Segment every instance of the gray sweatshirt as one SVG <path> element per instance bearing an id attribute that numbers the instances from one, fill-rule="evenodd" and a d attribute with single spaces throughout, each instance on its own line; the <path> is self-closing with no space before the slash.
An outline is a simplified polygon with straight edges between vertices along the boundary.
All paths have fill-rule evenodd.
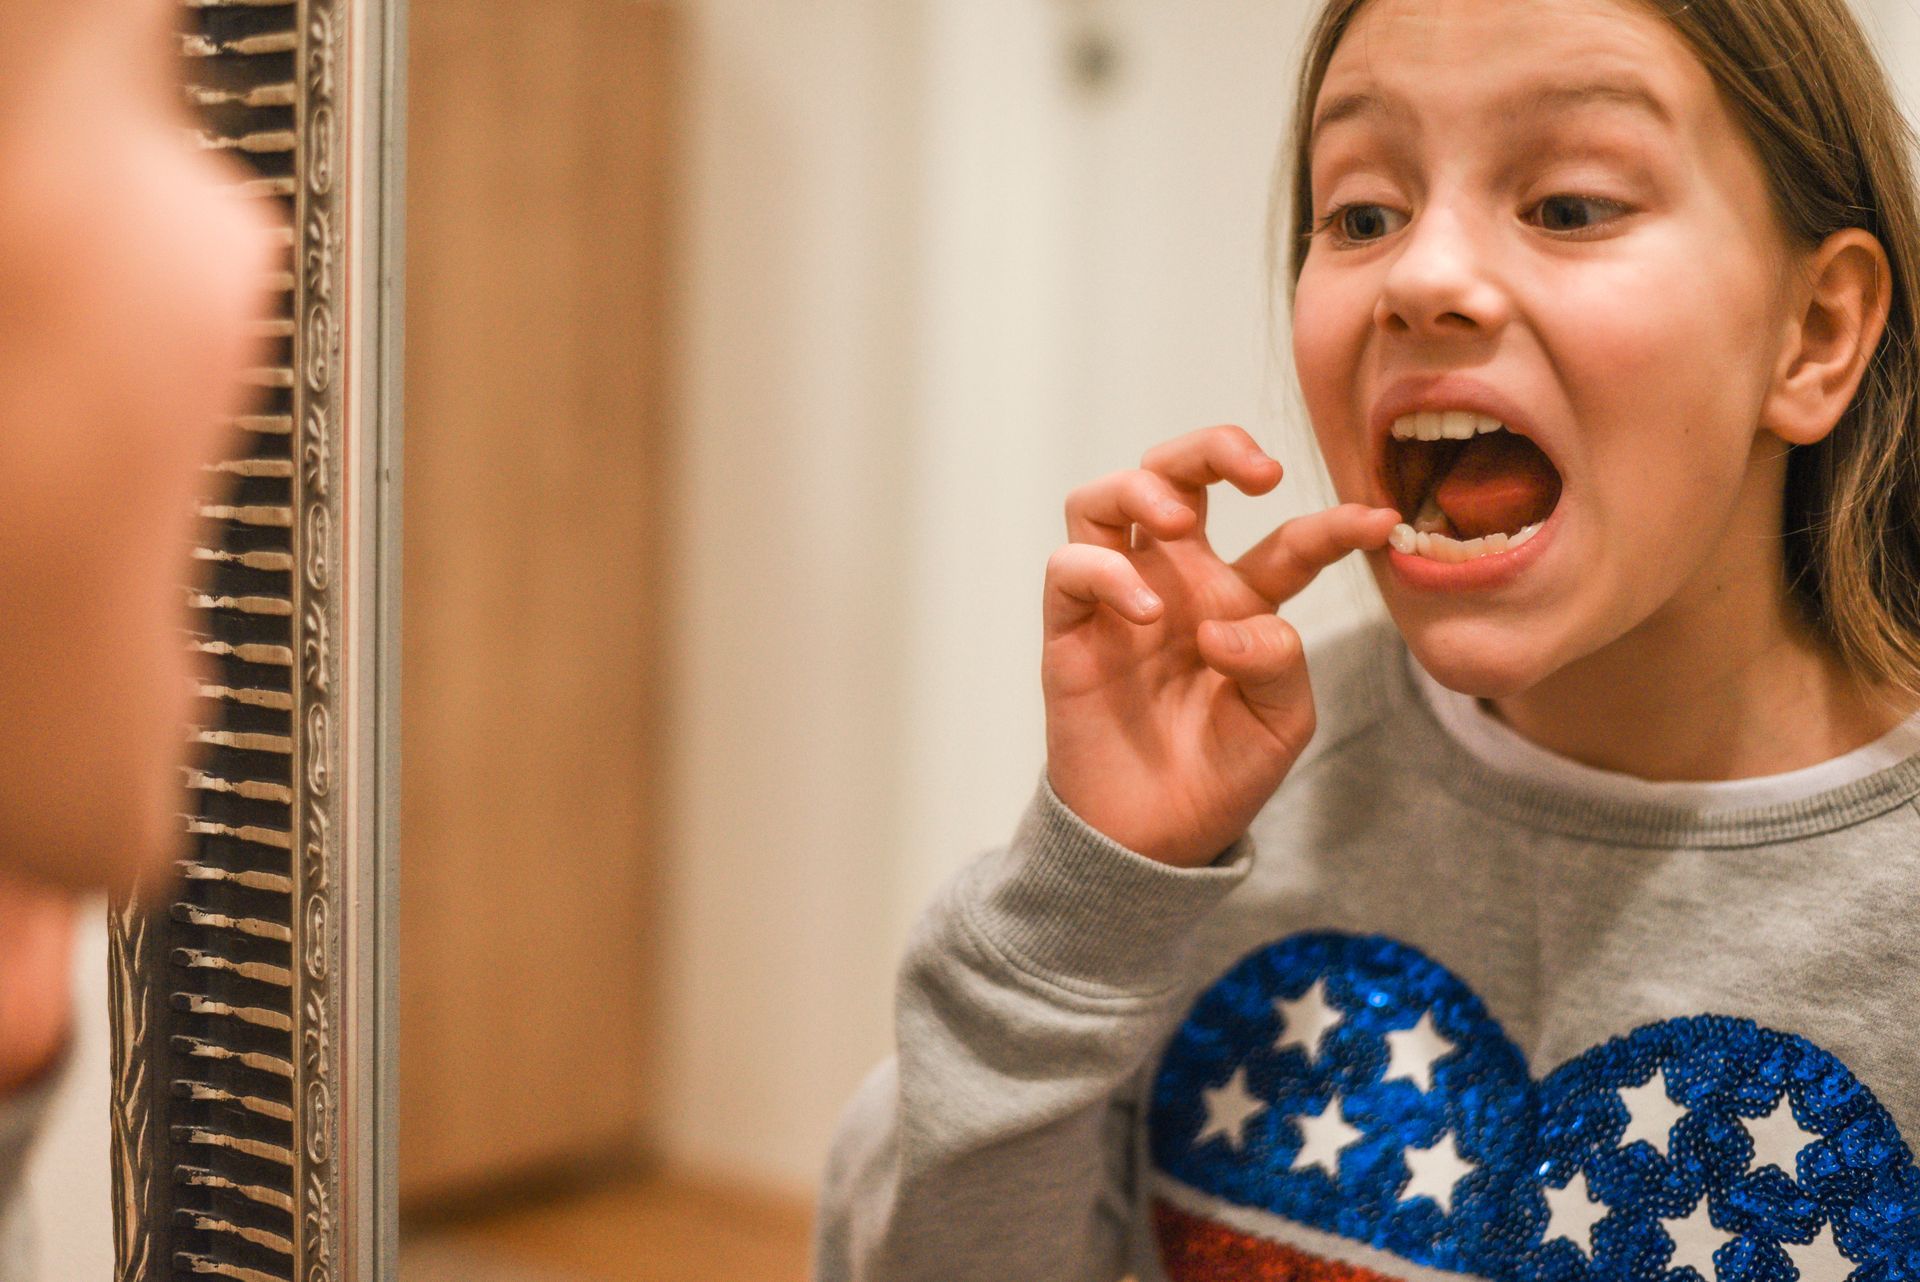
<path id="1" fill-rule="evenodd" d="M 1503 768 L 1462 747 L 1417 688 L 1403 644 L 1390 626 L 1372 625 L 1310 650 L 1320 730 L 1246 835 L 1206 868 L 1182 871 L 1146 860 L 1087 827 L 1041 781 L 1010 845 L 988 852 L 949 881 L 919 921 L 898 978 L 895 1055 L 870 1075 L 844 1113 L 826 1173 L 816 1240 L 817 1282 L 1081 1282 L 1254 1279 L 1341 1282 L 1469 1276 L 1519 1282 L 1824 1282 L 1920 1279 L 1920 1177 L 1903 1129 L 1920 1124 L 1914 1009 L 1920 989 L 1920 756 L 1903 756 L 1808 795 L 1727 810 L 1657 785 L 1588 788 Z"/>

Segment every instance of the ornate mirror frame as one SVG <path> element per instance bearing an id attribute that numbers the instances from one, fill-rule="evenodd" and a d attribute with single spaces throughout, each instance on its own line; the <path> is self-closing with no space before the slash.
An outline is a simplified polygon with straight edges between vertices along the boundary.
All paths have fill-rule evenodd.
<path id="1" fill-rule="evenodd" d="M 180 879 L 163 894 L 111 905 L 112 1164 L 117 1275 L 121 1282 L 213 1277 L 249 1282 L 371 1282 L 393 1276 L 395 1244 L 394 986 L 397 795 L 401 128 L 404 0 L 182 0 L 185 91 L 205 122 L 197 144 L 241 159 L 249 195 L 274 205 L 289 255 L 272 282 L 277 312 L 261 323 L 275 357 L 252 375 L 261 403 L 238 423 L 241 453 L 219 466 L 228 492 L 205 507 L 191 641 L 208 659 Z"/>

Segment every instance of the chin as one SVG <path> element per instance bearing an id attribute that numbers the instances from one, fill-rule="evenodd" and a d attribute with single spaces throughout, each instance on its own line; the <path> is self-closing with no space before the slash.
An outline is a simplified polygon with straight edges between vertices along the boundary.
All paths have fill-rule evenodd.
<path id="1" fill-rule="evenodd" d="M 1409 611 L 1389 608 L 1415 660 L 1441 685 L 1474 698 L 1501 699 L 1520 694 L 1541 682 L 1560 666 L 1560 660 L 1547 634 L 1537 623 L 1469 615 L 1448 618 L 1414 617 Z"/>

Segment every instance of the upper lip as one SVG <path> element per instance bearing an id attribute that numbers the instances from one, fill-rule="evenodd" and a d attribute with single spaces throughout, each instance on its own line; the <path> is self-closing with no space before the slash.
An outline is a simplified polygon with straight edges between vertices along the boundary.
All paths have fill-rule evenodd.
<path id="1" fill-rule="evenodd" d="M 1386 464 L 1391 425 L 1398 419 L 1415 412 L 1457 410 L 1479 413 L 1496 419 L 1514 433 L 1532 439 L 1558 470 L 1558 460 L 1521 407 L 1492 386 L 1460 372 L 1404 376 L 1387 386 L 1376 402 L 1370 415 L 1368 437 L 1376 475 L 1385 493 L 1393 496 Z"/>

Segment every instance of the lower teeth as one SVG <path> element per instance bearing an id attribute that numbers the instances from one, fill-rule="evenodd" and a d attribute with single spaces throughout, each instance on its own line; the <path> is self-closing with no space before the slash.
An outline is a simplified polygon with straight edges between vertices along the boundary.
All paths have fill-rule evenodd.
<path id="1" fill-rule="evenodd" d="M 1498 533 L 1463 541 L 1435 532 L 1418 531 L 1411 525 L 1402 523 L 1394 527 L 1389 537 L 1389 545 L 1403 553 L 1414 554 L 1445 563 L 1457 563 L 1513 550 L 1529 540 L 1545 522 L 1541 521 L 1526 526 L 1512 535 Z"/>

